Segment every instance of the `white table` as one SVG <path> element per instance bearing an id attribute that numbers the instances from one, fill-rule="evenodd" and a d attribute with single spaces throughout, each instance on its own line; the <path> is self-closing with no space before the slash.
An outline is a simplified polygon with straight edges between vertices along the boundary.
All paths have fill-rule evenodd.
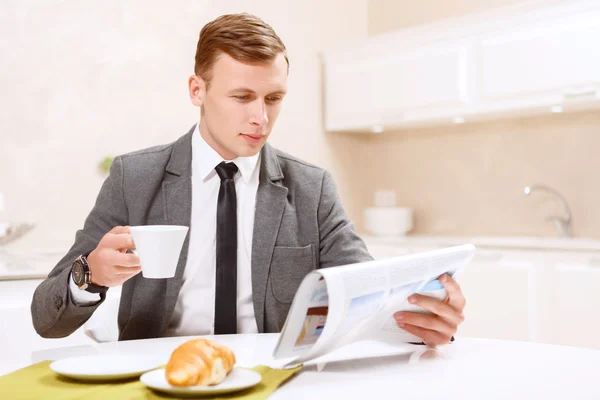
<path id="1" fill-rule="evenodd" d="M 597 382 L 600 375 L 600 351 L 522 342 L 460 338 L 454 343 L 435 350 L 420 346 L 391 347 L 375 342 L 358 343 L 336 351 L 321 361 L 329 360 L 320 371 L 315 363 L 310 363 L 295 377 L 275 392 L 270 399 L 302 399 L 317 395 L 322 398 L 481 399 L 600 399 L 600 386 Z M 192 337 L 180 337 L 96 344 L 45 350 L 32 353 L 31 363 L 92 354 L 155 354 L 165 358 L 165 363 L 174 348 Z M 249 366 L 272 363 L 271 354 L 277 338 L 276 334 L 242 335 L 206 336 L 233 348 L 238 360 L 238 365 Z M 380 357 L 356 358 L 361 355 L 384 355 Z"/>

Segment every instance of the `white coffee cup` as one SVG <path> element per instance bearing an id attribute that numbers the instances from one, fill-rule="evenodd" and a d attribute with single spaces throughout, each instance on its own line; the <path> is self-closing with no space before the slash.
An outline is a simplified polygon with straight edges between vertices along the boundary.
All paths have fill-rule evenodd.
<path id="1" fill-rule="evenodd" d="M 174 277 L 183 244 L 189 228 L 185 226 L 171 225 L 147 225 L 145 226 L 131 226 L 130 230 L 136 249 L 134 253 L 139 256 L 143 277 L 157 279 Z"/>

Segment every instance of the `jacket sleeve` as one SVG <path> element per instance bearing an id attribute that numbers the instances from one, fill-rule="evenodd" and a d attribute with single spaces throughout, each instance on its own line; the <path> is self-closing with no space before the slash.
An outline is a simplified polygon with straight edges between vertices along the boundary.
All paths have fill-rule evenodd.
<path id="1" fill-rule="evenodd" d="M 319 255 L 320 257 L 319 268 L 324 268 L 367 261 L 374 259 L 369 253 L 364 242 L 355 232 L 353 223 L 347 217 L 345 211 L 339 198 L 335 184 L 330 173 L 325 171 L 322 179 L 321 194 L 318 210 L 318 214 L 320 238 L 320 244 Z"/>
<path id="2" fill-rule="evenodd" d="M 123 193 L 123 163 L 121 157 L 116 157 L 111 166 L 109 175 L 102 186 L 92 210 L 85 221 L 83 229 L 76 231 L 74 244 L 65 256 L 58 263 L 43 282 L 35 290 L 31 305 L 31 310 L 33 325 L 38 334 L 46 338 L 59 338 L 68 336 L 84 324 L 92 315 L 105 298 L 103 293 L 99 302 L 88 306 L 78 306 L 71 297 L 69 289 L 69 282 L 72 263 L 79 255 L 88 254 L 95 249 L 102 237 L 115 226 L 127 225 L 128 219 L 128 212 Z"/>

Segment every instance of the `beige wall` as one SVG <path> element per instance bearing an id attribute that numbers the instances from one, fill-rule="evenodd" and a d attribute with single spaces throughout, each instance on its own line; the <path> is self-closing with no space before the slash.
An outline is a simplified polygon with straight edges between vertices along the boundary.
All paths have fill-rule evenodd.
<path id="1" fill-rule="evenodd" d="M 364 148 L 369 157 L 363 170 L 364 190 L 370 194 L 379 189 L 388 189 L 396 191 L 400 205 L 413 207 L 416 213 L 414 233 L 460 235 L 523 235 L 556 236 L 554 226 L 544 218 L 553 215 L 562 215 L 560 207 L 548 194 L 536 193 L 524 198 L 523 187 L 539 182 L 549 185 L 562 193 L 572 208 L 574 233 L 579 236 L 600 238 L 600 188 L 596 183 L 596 175 L 600 168 L 598 153 L 600 146 L 600 111 L 590 112 L 498 121 L 384 134 L 371 137 Z M 368 198 L 366 206 L 373 202 Z"/>
<path id="2" fill-rule="evenodd" d="M 463 16 L 472 13 L 477 13 L 515 5 L 533 7 L 562 0 L 443 0 L 421 0 L 417 1 L 405 0 L 369 0 L 368 9 L 368 26 L 369 34 L 373 35 L 424 24 L 443 19 Z"/>
<path id="3" fill-rule="evenodd" d="M 344 146 L 345 151 L 355 145 L 355 139 L 328 139 L 322 131 L 320 70 L 318 54 L 323 49 L 367 36 L 367 0 L 344 1 L 344 18 L 339 18 L 339 2 L 335 0 L 279 1 L 274 0 L 244 1 L 211 1 L 181 0 L 167 7 L 164 2 L 139 0 L 96 2 L 66 2 L 54 0 L 41 3 L 30 1 L 13 1 L 0 14 L 0 30 L 5 40 L 0 41 L 2 63 L 0 109 L 0 192 L 5 192 L 7 212 L 1 218 L 14 222 L 34 222 L 39 226 L 20 244 L 40 248 L 68 246 L 91 208 L 104 177 L 97 172 L 96 165 L 105 155 L 114 155 L 149 146 L 173 141 L 188 130 L 198 119 L 198 110 L 189 103 L 186 84 L 193 67 L 193 59 L 198 32 L 203 24 L 222 13 L 247 11 L 259 15 L 274 27 L 287 45 L 291 62 L 288 97 L 271 141 L 275 145 L 300 157 L 331 169 L 338 179 L 341 192 L 351 209 L 356 209 L 351 196 L 353 180 L 345 178 L 334 147 Z"/>

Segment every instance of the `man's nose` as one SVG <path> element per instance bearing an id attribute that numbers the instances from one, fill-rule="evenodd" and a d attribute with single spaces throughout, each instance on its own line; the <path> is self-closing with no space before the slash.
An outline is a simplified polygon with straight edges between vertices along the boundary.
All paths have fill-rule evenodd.
<path id="1" fill-rule="evenodd" d="M 250 119 L 251 124 L 258 126 L 263 126 L 267 124 L 269 120 L 268 121 L 267 109 L 264 101 L 260 100 L 253 104 L 251 115 L 251 121 Z"/>

